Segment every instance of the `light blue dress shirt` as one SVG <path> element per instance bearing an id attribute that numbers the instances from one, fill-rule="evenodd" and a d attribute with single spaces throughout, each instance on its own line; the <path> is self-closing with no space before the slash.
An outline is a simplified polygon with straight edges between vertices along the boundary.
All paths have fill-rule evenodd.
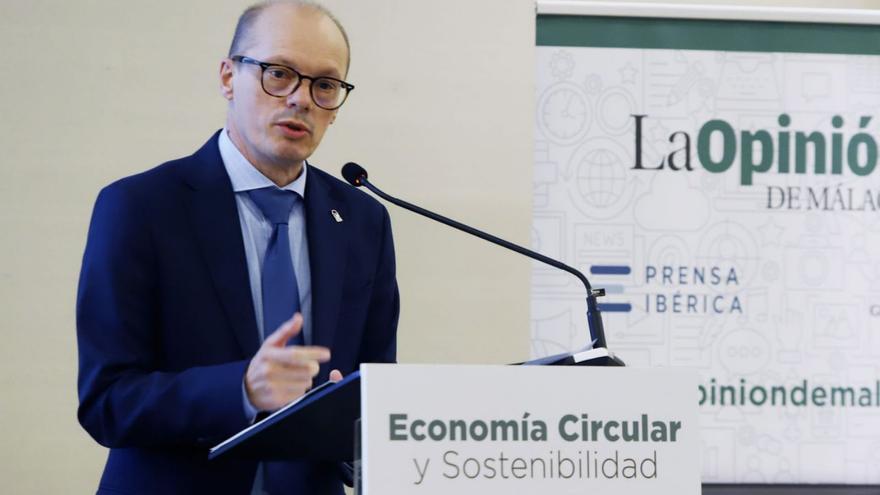
<path id="1" fill-rule="evenodd" d="M 220 154 L 234 191 L 241 227 L 252 298 L 260 342 L 267 331 L 270 335 L 275 329 L 264 329 L 261 284 L 262 265 L 273 228 L 272 224 L 267 221 L 255 203 L 248 196 L 247 191 L 267 187 L 277 187 L 273 182 L 257 170 L 241 153 L 228 136 L 226 129 L 222 130 L 218 142 Z M 289 219 L 289 230 L 290 248 L 300 296 L 300 306 L 304 321 L 303 334 L 306 345 L 310 345 L 312 341 L 311 320 L 311 302 L 312 296 L 307 235 L 303 201 L 294 202 Z M 280 189 L 293 191 L 303 200 L 308 168 L 304 166 L 301 174 L 296 180 Z M 257 412 L 245 395 L 244 405 L 246 413 L 252 421 Z"/>

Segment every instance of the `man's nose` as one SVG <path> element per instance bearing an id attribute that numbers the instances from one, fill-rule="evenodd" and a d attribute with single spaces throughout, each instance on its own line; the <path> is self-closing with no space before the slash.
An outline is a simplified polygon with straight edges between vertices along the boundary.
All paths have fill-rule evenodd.
<path id="1" fill-rule="evenodd" d="M 306 109 L 310 107 L 312 103 L 310 92 L 310 81 L 303 79 L 300 83 L 296 90 L 287 97 L 286 102 L 288 106 Z"/>

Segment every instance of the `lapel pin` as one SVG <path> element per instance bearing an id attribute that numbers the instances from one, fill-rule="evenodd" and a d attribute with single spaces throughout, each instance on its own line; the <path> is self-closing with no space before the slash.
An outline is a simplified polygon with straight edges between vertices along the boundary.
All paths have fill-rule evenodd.
<path id="1" fill-rule="evenodd" d="M 337 210 L 333 209 L 332 208 L 331 213 L 331 214 L 337 223 L 339 223 L 343 222 L 343 218 L 342 217 Z"/>

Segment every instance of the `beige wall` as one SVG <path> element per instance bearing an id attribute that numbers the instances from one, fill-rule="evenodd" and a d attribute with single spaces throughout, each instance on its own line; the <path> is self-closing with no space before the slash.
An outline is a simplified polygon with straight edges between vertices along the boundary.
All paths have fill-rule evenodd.
<path id="1" fill-rule="evenodd" d="M 108 182 L 194 150 L 224 121 L 224 101 L 219 95 L 216 75 L 219 59 L 225 54 L 237 14 L 249 1 L 105 1 L 15 0 L 0 4 L 0 43 L 4 48 L 0 97 L 0 144 L 2 148 L 2 243 L 0 247 L 0 320 L 5 341 L 0 349 L 0 439 L 0 477 L 9 493 L 87 493 L 95 488 L 105 454 L 79 427 L 75 418 L 76 395 L 75 288 L 89 215 L 97 190 Z M 455 1 L 436 3 L 406 1 L 358 2 L 350 0 L 329 2 L 350 31 L 354 50 L 350 79 L 358 86 L 313 161 L 336 174 L 345 161 L 356 160 L 368 167 L 375 182 L 392 191 L 523 243 L 529 241 L 533 11 L 530 0 Z M 400 327 L 400 360 L 408 362 L 505 362 L 528 357 L 528 263 L 393 208 L 404 307 Z"/>
<path id="2" fill-rule="evenodd" d="M 75 417 L 76 342 L 74 332 L 75 286 L 90 209 L 98 189 L 113 179 L 145 169 L 171 157 L 188 154 L 223 123 L 224 105 L 217 91 L 216 72 L 238 13 L 247 0 L 128 1 L 4 0 L 0 6 L 0 45 L 5 50 L 0 67 L 0 207 L 0 324 L 4 340 L 0 355 L 0 479 L 8 493 L 88 493 L 95 488 L 105 454 L 79 429 Z M 534 14 L 531 0 L 328 1 L 349 29 L 353 45 L 351 80 L 359 86 L 313 161 L 335 173 L 344 161 L 355 160 L 368 167 L 375 182 L 395 193 L 518 242 L 528 243 L 531 203 Z M 400 359 L 405 362 L 506 362 L 527 357 L 529 264 L 524 260 L 392 207 L 404 308 L 400 328 Z M 836 2 L 835 7 L 878 7 L 878 1 Z M 801 1 L 788 4 L 822 6 L 822 1 Z"/>

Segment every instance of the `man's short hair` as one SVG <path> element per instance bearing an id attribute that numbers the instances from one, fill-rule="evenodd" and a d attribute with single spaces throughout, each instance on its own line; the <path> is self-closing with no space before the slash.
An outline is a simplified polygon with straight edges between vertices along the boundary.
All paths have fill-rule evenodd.
<path id="1" fill-rule="evenodd" d="M 247 40 L 254 23 L 261 13 L 269 6 L 280 3 L 293 5 L 302 8 L 309 8 L 321 13 L 331 20 L 338 28 L 344 39 L 348 53 L 346 70 L 346 74 L 350 65 L 351 51 L 348 35 L 341 23 L 327 8 L 313 1 L 307 0 L 266 0 L 248 7 L 239 17 L 232 40 L 229 51 L 228 56 L 241 55 L 240 51 L 243 45 Z"/>

